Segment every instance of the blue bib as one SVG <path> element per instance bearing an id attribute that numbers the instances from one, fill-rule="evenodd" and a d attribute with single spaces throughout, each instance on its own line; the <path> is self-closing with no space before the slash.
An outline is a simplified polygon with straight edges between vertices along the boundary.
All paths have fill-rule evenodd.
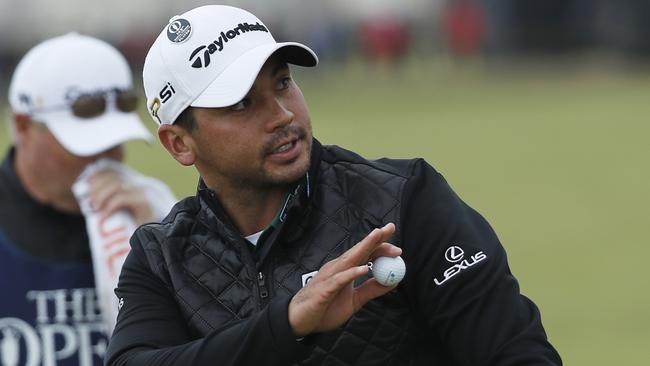
<path id="1" fill-rule="evenodd" d="M 19 250 L 7 238 L 0 227 L 0 266 L 2 273 L 0 280 L 1 295 L 0 304 L 0 366 L 37 365 L 77 366 L 102 365 L 107 342 L 105 327 L 102 322 L 95 292 L 93 271 L 91 262 L 56 262 L 33 257 Z"/>

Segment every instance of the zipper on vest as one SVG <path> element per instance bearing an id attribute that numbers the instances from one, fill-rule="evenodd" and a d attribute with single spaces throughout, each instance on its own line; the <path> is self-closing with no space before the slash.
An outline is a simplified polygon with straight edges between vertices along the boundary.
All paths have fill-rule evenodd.
<path id="1" fill-rule="evenodd" d="M 266 299 L 264 298 L 268 297 L 268 293 L 267 289 L 265 285 L 265 280 L 264 276 L 262 272 L 258 272 L 258 286 L 261 300 L 262 299 Z"/>

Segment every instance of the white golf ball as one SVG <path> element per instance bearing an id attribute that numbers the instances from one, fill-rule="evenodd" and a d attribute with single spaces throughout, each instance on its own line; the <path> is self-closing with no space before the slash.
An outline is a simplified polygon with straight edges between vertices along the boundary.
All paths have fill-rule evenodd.
<path id="1" fill-rule="evenodd" d="M 381 256 L 383 257 L 378 257 L 368 264 L 372 273 L 372 274 L 376 281 L 385 286 L 392 286 L 396 285 L 404 278 L 406 271 L 405 263 L 401 257 L 391 257 Z"/>

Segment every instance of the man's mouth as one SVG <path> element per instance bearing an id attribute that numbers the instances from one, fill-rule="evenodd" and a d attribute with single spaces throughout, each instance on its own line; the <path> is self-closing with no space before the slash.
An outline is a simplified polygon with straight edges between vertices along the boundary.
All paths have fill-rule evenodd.
<path id="1" fill-rule="evenodd" d="M 292 140 L 285 143 L 279 146 L 272 151 L 272 153 L 281 153 L 285 152 L 289 150 L 294 146 L 295 146 L 297 139 L 292 139 Z"/>
<path id="2" fill-rule="evenodd" d="M 273 155 L 277 156 L 285 154 L 291 154 L 291 151 L 295 150 L 306 137 L 306 133 L 305 130 L 297 126 L 289 126 L 286 128 L 276 132 L 271 140 L 267 142 L 266 146 L 263 149 L 263 156 L 268 156 Z"/>

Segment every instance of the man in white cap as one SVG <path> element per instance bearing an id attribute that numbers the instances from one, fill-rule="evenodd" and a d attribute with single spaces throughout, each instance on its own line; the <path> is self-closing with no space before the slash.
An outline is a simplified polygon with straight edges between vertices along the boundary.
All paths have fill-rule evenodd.
<path id="1" fill-rule="evenodd" d="M 182 165 L 194 165 L 201 176 L 197 195 L 180 201 L 161 223 L 142 226 L 134 234 L 116 292 L 122 305 L 107 353 L 106 365 L 479 365 L 561 365 L 561 359 L 546 337 L 536 305 L 519 293 L 518 285 L 508 268 L 504 250 L 488 223 L 455 195 L 438 172 L 421 159 L 370 161 L 337 146 L 324 146 L 312 137 L 311 121 L 303 95 L 292 78 L 288 65 L 315 66 L 318 59 L 308 47 L 295 43 L 276 43 L 266 26 L 252 14 L 237 8 L 210 4 L 174 17 L 152 45 L 144 65 L 144 84 L 150 116 L 159 124 L 158 137 L 172 156 Z M 369 277 L 368 261 L 401 255 L 406 263 L 406 275 L 400 283 Z M 387 274 L 399 278 L 401 268 Z"/>
<path id="2" fill-rule="evenodd" d="M 136 114 L 137 98 L 133 90 L 131 70 L 123 56 L 113 46 L 94 38 L 72 33 L 44 41 L 29 51 L 16 67 L 9 90 L 12 124 L 15 139 L 0 168 L 0 286 L 3 296 L 0 306 L 0 365 L 101 365 L 113 314 L 102 311 L 111 307 L 113 296 L 107 306 L 97 302 L 98 289 L 104 287 L 111 293 L 116 283 L 103 274 L 118 271 L 128 248 L 128 239 L 136 225 L 159 220 L 167 214 L 175 200 L 169 189 L 159 181 L 135 172 L 119 163 L 124 159 L 123 143 L 133 139 L 150 140 L 150 135 Z M 84 197 L 75 197 L 72 186 L 79 183 L 81 172 L 93 166 L 91 174 L 86 174 Z M 82 213 L 81 200 L 93 207 Z"/>

